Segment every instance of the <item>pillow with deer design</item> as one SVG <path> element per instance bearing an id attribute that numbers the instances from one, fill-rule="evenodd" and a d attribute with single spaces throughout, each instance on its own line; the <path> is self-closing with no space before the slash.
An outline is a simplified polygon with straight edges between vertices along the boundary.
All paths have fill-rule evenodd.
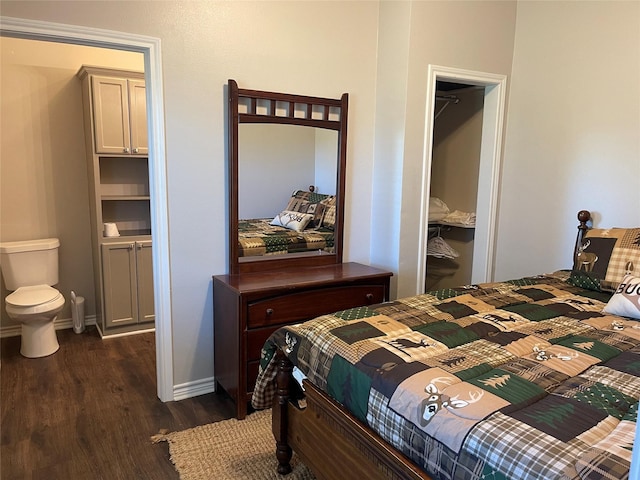
<path id="1" fill-rule="evenodd" d="M 638 277 L 628 274 L 623 279 L 615 293 L 604 308 L 603 312 L 615 315 L 627 317 L 640 320 L 640 277 Z"/>
<path id="2" fill-rule="evenodd" d="M 579 274 L 573 274 L 571 283 L 576 284 L 578 277 L 583 276 L 580 280 L 584 280 L 585 275 L 598 281 L 600 290 L 615 292 L 626 273 L 633 272 L 635 268 L 640 270 L 640 228 L 612 228 L 610 229 L 592 229 L 587 232 L 577 252 L 575 260 L 575 270 Z M 589 289 L 589 286 L 579 285 Z"/>

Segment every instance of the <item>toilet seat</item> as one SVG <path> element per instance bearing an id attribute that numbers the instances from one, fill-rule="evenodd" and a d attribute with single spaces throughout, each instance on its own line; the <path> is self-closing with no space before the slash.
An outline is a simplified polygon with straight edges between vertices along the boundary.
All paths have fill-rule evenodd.
<path id="1" fill-rule="evenodd" d="M 38 285 L 34 286 L 21 287 L 6 297 L 5 299 L 7 307 L 13 310 L 27 310 L 34 314 L 46 312 L 59 306 L 60 301 L 64 303 L 64 299 L 61 293 L 56 289 L 48 285 Z"/>

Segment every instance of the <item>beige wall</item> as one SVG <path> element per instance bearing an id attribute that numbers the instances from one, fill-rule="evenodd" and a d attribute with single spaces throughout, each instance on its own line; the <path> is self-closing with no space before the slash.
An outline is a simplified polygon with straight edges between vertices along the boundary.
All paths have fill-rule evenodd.
<path id="1" fill-rule="evenodd" d="M 421 2 L 408 3 L 383 2 L 381 6 L 380 25 L 379 88 L 376 120 L 379 124 L 376 141 L 375 166 L 376 173 L 372 190 L 376 198 L 372 221 L 372 258 L 376 264 L 392 269 L 397 274 L 394 278 L 398 296 L 416 294 L 422 179 L 424 155 L 427 72 L 429 64 L 504 75 L 510 75 L 513 56 L 516 9 L 516 2 L 437 1 Z"/>
<path id="2" fill-rule="evenodd" d="M 576 213 L 583 208 L 595 212 L 595 226 L 640 226 L 640 2 L 595 1 L 591 2 L 556 1 L 551 2 L 519 1 L 504 161 L 496 261 L 497 280 L 571 267 L 577 224 Z"/>
<path id="3" fill-rule="evenodd" d="M 83 125 L 83 111 L 80 81 L 75 75 L 82 64 L 119 67 L 141 71 L 144 67 L 141 54 L 81 46 L 2 37 L 0 41 L 0 116 L 2 127 L 0 147 L 0 241 L 9 241 L 56 237 L 60 239 L 60 280 L 58 287 L 68 301 L 57 320 L 68 320 L 71 316 L 69 291 L 73 290 L 86 298 L 86 313 L 88 317 L 95 316 L 95 301 L 91 249 L 87 166 Z M 15 325 L 2 307 L 2 327 Z M 7 294 L 2 281 L 2 299 Z"/>

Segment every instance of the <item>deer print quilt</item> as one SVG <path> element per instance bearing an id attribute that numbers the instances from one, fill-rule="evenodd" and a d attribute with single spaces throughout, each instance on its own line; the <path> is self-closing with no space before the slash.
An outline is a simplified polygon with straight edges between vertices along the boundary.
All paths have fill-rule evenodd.
<path id="1" fill-rule="evenodd" d="M 439 291 L 376 305 L 341 311 L 276 331 L 264 345 L 260 371 L 252 402 L 257 409 L 270 407 L 273 399 L 276 349 L 282 349 L 309 381 L 324 390 L 434 478 L 469 479 L 545 479 L 628 478 L 640 391 L 640 322 L 603 313 L 610 294 L 582 289 L 567 283 L 567 271 L 515 281 L 476 285 Z"/>

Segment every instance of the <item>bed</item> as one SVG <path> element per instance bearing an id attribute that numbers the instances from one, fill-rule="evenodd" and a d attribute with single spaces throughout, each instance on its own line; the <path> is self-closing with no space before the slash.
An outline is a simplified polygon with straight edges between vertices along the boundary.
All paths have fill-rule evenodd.
<path id="1" fill-rule="evenodd" d="M 334 253 L 335 196 L 331 195 L 316 193 L 312 185 L 308 191 L 299 190 L 293 193 L 284 210 L 273 218 L 241 219 L 238 223 L 238 257 L 250 257 L 270 255 L 293 254 L 317 251 L 330 253 Z"/>
<path id="2" fill-rule="evenodd" d="M 640 228 L 586 230 L 590 212 L 580 211 L 573 269 L 502 282 L 469 285 L 338 312 L 277 330 L 265 343 L 252 403 L 256 410 L 273 406 L 273 428 L 280 474 L 289 473 L 292 450 L 321 478 L 359 478 L 546 479 L 628 478 L 640 395 L 640 278 L 632 272 L 640 263 Z"/>

